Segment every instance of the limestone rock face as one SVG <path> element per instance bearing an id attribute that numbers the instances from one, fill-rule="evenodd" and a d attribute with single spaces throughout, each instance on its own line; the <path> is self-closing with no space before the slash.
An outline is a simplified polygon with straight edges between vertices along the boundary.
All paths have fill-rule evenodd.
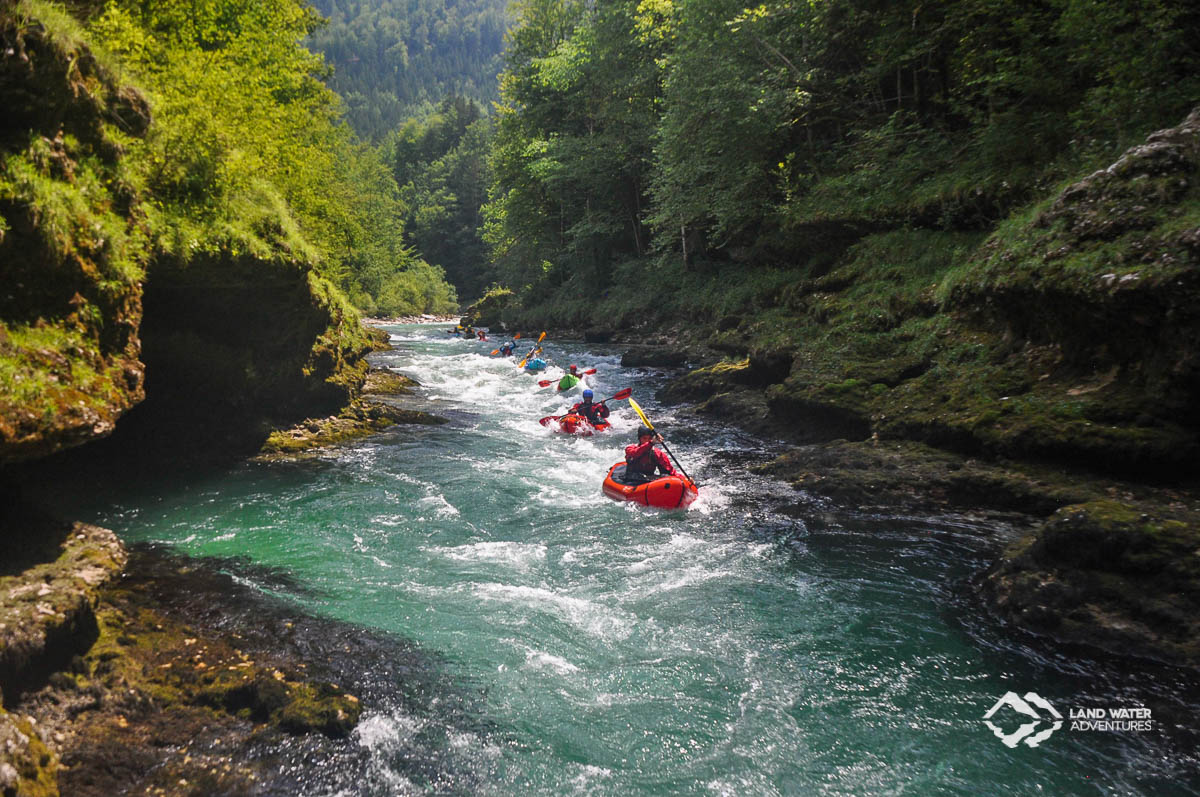
<path id="1" fill-rule="evenodd" d="M 10 700 L 26 689 L 38 686 L 37 679 L 65 666 L 73 656 L 86 649 L 96 637 L 95 607 L 99 588 L 122 570 L 128 557 L 124 548 L 112 531 L 82 523 L 73 523 L 54 534 L 43 528 L 36 533 L 38 538 L 58 537 L 56 552 L 51 543 L 43 544 L 46 555 L 32 557 L 46 561 L 21 562 L 21 554 L 4 550 L 7 559 L 29 566 L 15 572 L 0 571 L 0 689 Z M 22 529 L 6 529 L 9 535 L 21 534 Z"/>
<path id="2" fill-rule="evenodd" d="M 139 341 L 145 238 L 136 192 L 122 178 L 120 138 L 143 136 L 151 120 L 146 102 L 135 90 L 117 83 L 85 45 L 48 32 L 40 23 L 25 18 L 7 3 L 0 13 L 0 162 L 0 464 L 42 456 L 110 434 L 118 417 L 143 398 L 143 371 Z"/>

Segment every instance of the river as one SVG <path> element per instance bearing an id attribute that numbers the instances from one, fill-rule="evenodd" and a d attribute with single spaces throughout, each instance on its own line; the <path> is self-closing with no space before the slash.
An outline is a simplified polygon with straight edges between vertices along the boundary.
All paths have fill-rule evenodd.
<path id="1" fill-rule="evenodd" d="M 302 462 L 242 465 L 183 483 L 167 477 L 99 489 L 76 510 L 133 543 L 154 542 L 196 557 L 240 557 L 289 579 L 256 581 L 253 567 L 237 577 L 303 610 L 405 640 L 425 653 L 444 690 L 415 714 L 400 700 L 374 700 L 354 734 L 353 771 L 312 779 L 307 794 L 351 795 L 428 793 L 652 795 L 1200 794 L 1194 679 L 1172 669 L 1115 662 L 1084 652 L 1053 652 L 1005 632 L 982 611 L 970 584 L 1015 529 L 984 516 L 868 516 L 818 501 L 749 471 L 774 445 L 730 428 L 682 417 L 654 400 L 663 374 L 621 367 L 618 348 L 548 342 L 552 363 L 598 369 L 589 382 L 600 397 L 628 386 L 703 492 L 685 512 L 653 513 L 602 497 L 600 479 L 633 437 L 639 422 L 626 403 L 614 403 L 613 432 L 587 439 L 554 435 L 536 422 L 566 402 L 488 351 L 498 344 L 451 339 L 441 326 L 389 326 L 395 348 L 374 360 L 421 382 L 415 405 L 451 419 L 444 427 L 404 426 Z M 1009 691 L 1038 694 L 1063 714 L 1064 724 L 1038 745 L 1006 745 L 984 722 L 984 714 Z M 1150 707 L 1153 730 L 1073 731 L 1067 712 L 1076 707 Z M 991 719 L 1007 735 L 1030 719 L 1004 706 Z M 414 757 L 436 758 L 436 765 L 413 766 Z M 1038 732 L 1053 728 L 1043 711 Z"/>

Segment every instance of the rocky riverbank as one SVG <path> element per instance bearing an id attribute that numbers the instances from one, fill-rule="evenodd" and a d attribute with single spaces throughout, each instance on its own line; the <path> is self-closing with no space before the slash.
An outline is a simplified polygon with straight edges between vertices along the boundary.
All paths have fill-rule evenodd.
<path id="1" fill-rule="evenodd" d="M 340 687 L 307 674 L 322 664 L 286 648 L 248 644 L 236 629 L 214 627 L 208 614 L 249 597 L 226 576 L 205 572 L 188 561 L 144 550 L 131 555 L 111 532 L 90 525 L 61 523 L 25 507 L 6 516 L 5 540 L 14 540 L 12 522 L 44 541 L 35 549 L 8 551 L 0 584 L 0 684 L 0 792 L 7 796 L 69 795 L 243 793 L 275 777 L 270 763 L 246 754 L 249 748 L 279 734 L 320 735 L 331 740 L 345 737 L 361 713 L 360 700 Z"/>
<path id="2" fill-rule="evenodd" d="M 752 356 L 738 360 L 682 343 L 651 353 L 643 346 L 629 352 L 640 361 L 670 364 L 683 357 L 698 368 L 675 367 L 676 376 L 659 394 L 660 400 L 681 405 L 680 413 L 721 420 L 793 444 L 784 454 L 757 467 L 760 472 L 784 479 L 802 495 L 865 511 L 995 511 L 1028 530 L 1018 542 L 1002 552 L 979 583 L 983 596 L 1002 621 L 1056 641 L 1083 644 L 1116 654 L 1200 667 L 1200 553 L 1200 488 L 1191 477 L 1173 481 L 1120 478 L 1085 466 L 1007 458 L 985 451 L 972 455 L 920 441 L 887 437 L 846 413 L 838 403 L 805 402 L 802 413 L 794 413 L 795 400 L 780 401 L 772 389 L 772 362 Z"/>
<path id="3" fill-rule="evenodd" d="M 447 422 L 444 418 L 422 411 L 398 406 L 398 399 L 411 393 L 418 382 L 384 368 L 373 367 L 368 370 L 360 395 L 337 414 L 321 417 L 309 418 L 288 428 L 272 432 L 255 459 L 268 460 L 301 456 L 327 447 L 361 439 L 391 426 L 401 424 L 438 425 Z"/>
<path id="4" fill-rule="evenodd" d="M 285 778 L 277 769 L 278 757 L 298 745 L 312 761 L 355 754 L 346 738 L 363 708 L 358 696 L 314 673 L 344 680 L 355 667 L 335 667 L 312 651 L 330 640 L 369 638 L 373 646 L 393 644 L 375 636 L 322 627 L 299 645 L 294 632 L 302 618 L 281 602 L 262 609 L 279 620 L 264 634 L 261 615 L 247 616 L 245 606 L 271 602 L 231 580 L 215 566 L 148 550 L 128 552 L 111 531 L 84 524 L 63 522 L 30 505 L 11 484 L 6 488 L 0 542 L 0 794 L 34 797 L 59 794 L 104 796 L 130 792 L 168 795 L 259 793 L 269 784 L 312 775 L 317 764 L 291 768 Z M 264 459 L 290 458 L 366 436 L 398 423 L 437 424 L 445 420 L 401 405 L 416 383 L 387 369 L 371 368 L 343 411 L 273 432 L 257 457 Z M 94 467 L 85 450 L 79 452 L 80 465 L 41 464 L 38 479 L 50 478 L 55 468 Z M 412 654 L 391 652 L 398 661 Z"/>

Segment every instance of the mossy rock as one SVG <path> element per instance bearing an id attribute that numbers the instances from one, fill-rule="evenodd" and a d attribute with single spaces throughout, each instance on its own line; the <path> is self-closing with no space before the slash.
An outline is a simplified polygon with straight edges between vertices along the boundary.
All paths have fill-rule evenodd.
<path id="1" fill-rule="evenodd" d="M 0 709 L 0 793 L 6 797 L 59 797 L 58 776 L 59 760 L 42 739 L 37 730 L 27 717 Z"/>
<path id="2" fill-rule="evenodd" d="M 144 398 L 144 368 L 140 358 L 139 324 L 142 318 L 142 281 L 148 257 L 141 198 L 129 179 L 116 133 L 143 136 L 150 121 L 145 100 L 104 67 L 74 30 L 62 30 L 62 21 L 23 18 L 30 11 L 8 2 L 0 11 L 0 35 L 5 51 L 0 57 L 0 83 L 4 88 L 4 119 L 0 129 L 0 286 L 0 385 L 0 464 L 42 457 L 110 435 L 118 419 Z"/>
<path id="3" fill-rule="evenodd" d="M 473 326 L 487 328 L 495 331 L 504 329 L 504 315 L 515 296 L 513 292 L 506 288 L 492 287 L 476 302 L 467 308 L 465 317 Z"/>
<path id="4" fill-rule="evenodd" d="M 1193 562 L 1200 547 L 1200 528 L 1191 528 L 1182 520 L 1157 518 L 1131 505 L 1109 500 L 1097 500 L 1060 509 L 1039 532 L 1037 544 L 1029 552 L 1041 563 L 1049 566 L 1083 568 L 1137 576 L 1156 575 L 1182 579 L 1181 586 L 1200 595 L 1200 562 Z"/>
<path id="5" fill-rule="evenodd" d="M 740 361 L 723 361 L 710 366 L 693 370 L 673 380 L 658 392 L 657 396 L 660 400 L 670 403 L 703 400 L 715 395 L 749 383 L 751 371 L 748 358 Z"/>
<path id="6" fill-rule="evenodd" d="M 1030 536 L 1012 545 L 983 581 L 983 592 L 1002 614 L 1025 628 L 1061 639 L 1085 643 L 1124 654 L 1200 666 L 1200 565 L 1195 552 L 1200 549 L 1200 512 L 1175 502 L 1168 507 L 1101 499 L 1062 508 Z"/>
<path id="7" fill-rule="evenodd" d="M 356 697 L 346 694 L 336 685 L 325 683 L 300 683 L 290 689 L 287 702 L 278 712 L 277 721 L 281 728 L 293 733 L 319 732 L 333 738 L 345 737 L 353 730 L 361 714 L 361 703 Z"/>
<path id="8" fill-rule="evenodd" d="M 622 356 L 621 363 L 622 367 L 653 368 L 681 368 L 687 363 L 688 353 L 680 349 L 660 346 L 643 346 L 627 350 Z"/>
<path id="9" fill-rule="evenodd" d="M 853 442 L 839 440 L 795 448 L 756 469 L 760 472 L 788 480 L 794 487 L 857 508 L 951 508 L 988 509 L 1036 514 L 1048 514 L 1063 506 L 1103 495 L 1103 486 L 1054 469 L 1021 467 L 965 458 L 958 454 L 910 441 L 876 440 Z"/>
<path id="10" fill-rule="evenodd" d="M 259 723 L 272 723 L 289 732 L 298 734 L 318 732 L 334 738 L 346 736 L 356 724 L 361 712 L 361 705 L 357 698 L 347 694 L 334 684 L 298 682 L 285 679 L 280 672 L 269 673 L 261 671 L 249 674 L 228 672 L 222 673 L 201 691 L 200 698 L 204 703 Z"/>

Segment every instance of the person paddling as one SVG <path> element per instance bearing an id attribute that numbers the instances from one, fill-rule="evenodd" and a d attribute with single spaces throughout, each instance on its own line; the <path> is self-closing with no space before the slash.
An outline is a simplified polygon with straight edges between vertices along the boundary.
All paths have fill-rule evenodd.
<path id="1" fill-rule="evenodd" d="M 611 410 L 603 403 L 593 403 L 594 394 L 591 389 L 585 389 L 582 394 L 582 400 L 571 407 L 567 414 L 580 414 L 591 424 L 598 427 L 606 424 Z"/>
<path id="2" fill-rule="evenodd" d="M 581 375 L 579 374 L 577 365 L 571 364 L 568 373 L 564 374 L 557 384 L 557 391 L 563 391 L 571 389 L 581 381 Z"/>
<path id="3" fill-rule="evenodd" d="M 513 356 L 516 344 L 515 340 L 504 343 L 499 349 L 500 356 L 509 357 Z"/>
<path id="4" fill-rule="evenodd" d="M 625 447 L 626 469 L 624 481 L 628 484 L 638 484 L 654 480 L 657 471 L 665 475 L 679 476 L 666 454 L 654 447 L 656 443 L 663 441 L 662 435 L 646 427 L 640 427 L 637 432 L 637 443 Z"/>

